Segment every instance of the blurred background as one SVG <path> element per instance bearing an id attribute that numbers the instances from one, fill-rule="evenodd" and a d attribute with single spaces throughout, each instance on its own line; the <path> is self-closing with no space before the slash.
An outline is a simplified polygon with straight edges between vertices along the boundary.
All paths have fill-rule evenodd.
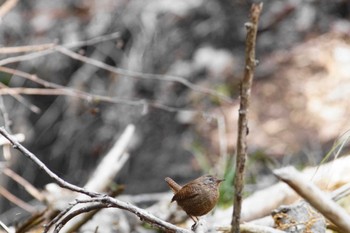
<path id="1" fill-rule="evenodd" d="M 44 45 L 37 49 L 13 53 L 1 52 L 0 64 L 4 67 L 34 75 L 43 80 L 76 90 L 107 98 L 81 98 L 53 93 L 54 88 L 43 94 L 17 89 L 15 95 L 2 92 L 0 124 L 15 134 L 22 133 L 26 138 L 23 144 L 51 169 L 64 179 L 78 185 L 84 185 L 95 167 L 115 142 L 128 124 L 135 124 L 136 131 L 129 148 L 130 158 L 115 179 L 116 183 L 125 185 L 125 193 L 132 194 L 161 192 L 168 190 L 163 177 L 170 176 L 181 184 L 204 173 L 232 177 L 237 127 L 239 84 L 244 69 L 245 31 L 244 24 L 247 20 L 252 1 L 200 0 L 67 0 L 55 1 L 35 0 L 14 2 L 14 8 L 1 17 L 0 42 L 2 48 L 30 45 Z M 324 0 L 265 0 L 258 34 L 257 57 L 259 61 L 253 86 L 249 122 L 248 148 L 250 154 L 247 171 L 248 193 L 275 182 L 269 172 L 271 168 L 292 164 L 298 166 L 317 165 L 329 151 L 336 139 L 350 129 L 350 2 L 345 0 L 328 1 Z M 47 175 L 17 152 L 13 151 L 10 157 L 0 156 L 2 168 L 9 167 L 40 190 L 51 181 Z M 1 89 L 16 88 L 48 88 L 32 81 L 2 69 L 0 73 Z M 27 202 L 32 199 L 24 189 L 2 174 L 0 185 Z M 120 69 L 112 71 L 72 57 L 58 49 L 54 49 L 55 44 L 64 46 L 77 54 Z M 4 219 L 7 211 L 17 207 L 0 195 L 0 219 Z M 128 76 L 123 70 L 139 72 Z"/>

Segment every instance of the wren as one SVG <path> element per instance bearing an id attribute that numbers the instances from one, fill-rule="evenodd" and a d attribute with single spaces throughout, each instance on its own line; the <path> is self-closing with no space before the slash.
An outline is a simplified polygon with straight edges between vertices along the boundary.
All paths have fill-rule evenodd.
<path id="1" fill-rule="evenodd" d="M 178 185 L 175 181 L 168 177 L 164 178 L 170 188 L 174 193 L 174 195 L 171 202 L 176 201 L 177 203 L 187 214 L 194 222 L 192 229 L 197 225 L 198 221 L 198 216 L 202 216 L 206 214 L 214 208 L 218 201 L 219 197 L 219 186 L 223 179 L 219 179 L 214 177 L 210 175 L 204 175 L 182 186 Z"/>

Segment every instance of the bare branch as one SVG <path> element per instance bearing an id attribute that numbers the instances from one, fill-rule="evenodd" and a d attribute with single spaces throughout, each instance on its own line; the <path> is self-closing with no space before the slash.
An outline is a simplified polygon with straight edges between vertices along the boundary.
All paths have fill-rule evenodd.
<path id="1" fill-rule="evenodd" d="M 28 103 L 28 101 L 24 98 L 21 96 L 17 94 L 12 95 L 10 94 L 13 98 L 22 104 L 26 107 L 30 109 L 31 111 L 35 113 L 39 113 L 41 112 L 40 108 L 39 108 L 36 106 L 30 103 Z M 0 83 L 0 87 L 3 88 L 7 88 L 9 87 L 2 83 Z"/>
<path id="2" fill-rule="evenodd" d="M 57 44 L 51 43 L 48 44 L 32 45 L 23 46 L 9 47 L 4 47 L 0 48 L 0 54 L 4 54 L 19 53 L 29 52 L 46 50 L 51 49 Z"/>
<path id="3" fill-rule="evenodd" d="M 157 102 L 153 101 L 151 102 L 143 99 L 135 100 L 125 99 L 119 98 L 115 98 L 107 96 L 97 95 L 82 91 L 71 88 L 44 80 L 35 75 L 31 74 L 21 71 L 5 67 L 0 67 L 0 71 L 12 74 L 26 79 L 34 82 L 43 86 L 47 88 L 53 88 L 47 90 L 40 88 L 12 88 L 8 87 L 1 83 L 0 82 L 0 87 L 3 87 L 3 90 L 0 89 L 0 95 L 11 95 L 23 104 L 28 104 L 23 102 L 23 97 L 19 94 L 30 95 L 62 95 L 74 97 L 78 98 L 83 99 L 90 102 L 103 102 L 117 104 L 126 104 L 135 106 L 139 106 L 143 108 L 143 112 L 147 112 L 148 107 L 152 107 L 164 110 L 170 112 L 188 111 L 204 115 L 205 117 L 214 118 L 218 123 L 219 131 L 221 135 L 225 129 L 224 128 L 225 126 L 223 122 L 223 115 L 217 114 L 213 114 L 193 109 L 178 108 L 170 106 Z M 224 154 L 227 149 L 227 142 L 223 143 L 223 148 L 221 148 Z M 41 110 L 34 106 L 29 106 L 32 111 L 36 112 Z M 58 91 L 51 91 L 54 89 L 58 89 Z M 37 109 L 32 109 L 35 107 Z M 220 136 L 222 139 L 222 135 Z"/>
<path id="4" fill-rule="evenodd" d="M 50 50 L 50 53 L 56 52 L 53 50 L 57 43 L 49 43 L 47 44 L 30 45 L 11 47 L 4 47 L 0 48 L 0 54 L 20 53 L 27 52 L 35 52 L 45 50 Z M 69 48 L 73 48 L 77 47 L 93 45 L 102 42 L 115 39 L 120 38 L 120 32 L 116 32 L 100 36 L 84 41 L 79 41 L 65 44 L 62 46 Z M 15 57 L 13 58 L 18 58 L 18 61 L 24 61 L 20 58 L 24 56 L 18 56 L 20 57 Z M 37 53 L 37 55 L 42 56 L 47 55 L 44 53 Z M 7 63 L 2 63 L 2 65 L 7 65 L 5 64 L 13 63 L 11 62 Z M 6 61 L 5 58 L 4 61 Z"/>
<path id="5" fill-rule="evenodd" d="M 238 124 L 237 151 L 236 165 L 235 174 L 235 183 L 234 208 L 232 216 L 231 231 L 233 233 L 240 233 L 240 219 L 242 203 L 242 194 L 244 186 L 244 182 L 245 166 L 247 155 L 247 144 L 246 140 L 248 132 L 248 121 L 247 117 L 249 108 L 251 88 L 253 80 L 256 63 L 255 54 L 255 48 L 257 31 L 259 19 L 263 4 L 262 3 L 258 4 L 253 4 L 251 8 L 250 15 L 250 22 L 246 23 L 247 35 L 246 37 L 245 64 L 244 76 L 241 85 L 240 104 Z"/>
<path id="6" fill-rule="evenodd" d="M 102 62 L 82 55 L 74 52 L 62 46 L 56 46 L 55 49 L 61 53 L 66 55 L 74 59 L 93 65 L 116 74 L 138 79 L 143 79 L 150 80 L 150 79 L 162 81 L 167 81 L 180 83 L 185 86 L 195 91 L 202 93 L 211 95 L 221 99 L 226 102 L 231 103 L 232 101 L 230 98 L 217 92 L 210 89 L 199 86 L 192 83 L 184 78 L 176 76 L 168 75 L 160 75 L 156 74 L 144 73 L 133 71 L 128 70 L 115 67 Z"/>
<path id="7" fill-rule="evenodd" d="M 53 46 L 47 44 L 34 46 L 29 46 L 13 47 L 6 51 L 7 50 L 2 51 L 3 53 L 7 52 L 20 51 L 26 51 L 24 50 L 32 51 L 39 48 L 43 49 L 46 45 L 47 49 L 45 50 L 39 51 L 28 54 L 8 58 L 0 60 L 0 67 L 11 63 L 29 60 L 48 55 L 57 51 L 70 57 L 74 59 L 79 60 L 106 70 L 127 77 L 135 78 L 140 79 L 151 79 L 155 80 L 177 82 L 195 91 L 206 94 L 214 96 L 228 103 L 232 103 L 232 99 L 213 90 L 203 87 L 194 84 L 184 78 L 176 76 L 168 75 L 162 75 L 137 72 L 114 67 L 97 60 L 92 59 L 74 52 L 68 49 L 72 48 L 90 45 L 98 43 L 103 41 L 115 39 L 120 37 L 120 33 L 116 32 L 111 34 L 98 37 L 85 41 L 80 41 L 67 44 L 63 45 L 57 45 Z M 0 51 L 1 54 L 1 48 Z"/>
<path id="8" fill-rule="evenodd" d="M 21 87 L 17 88 L 3 87 L 0 91 L 0 95 L 10 95 L 14 97 L 18 96 L 21 97 L 20 94 L 27 95 L 47 95 L 68 96 L 83 99 L 89 102 L 103 102 L 117 104 L 126 104 L 130 105 L 143 107 L 143 112 L 147 112 L 147 109 L 150 107 L 161 109 L 170 112 L 190 111 L 194 113 L 201 114 L 208 118 L 212 118 L 218 121 L 218 125 L 220 125 L 220 121 L 223 116 L 193 109 L 180 108 L 176 107 L 169 106 L 158 102 L 151 102 L 143 99 L 135 100 L 116 98 L 105 96 L 93 94 L 86 92 L 81 91 L 66 87 L 53 83 L 47 82 L 43 80 L 48 86 L 55 89 L 37 88 L 23 88 Z M 0 67 L 0 71 L 3 67 Z M 224 146 L 228 147 L 226 144 Z M 25 74 L 24 79 L 26 75 Z"/>
<path id="9" fill-rule="evenodd" d="M 99 203 L 87 206 L 85 206 L 73 211 L 68 214 L 63 218 L 62 218 L 56 226 L 54 230 L 54 233 L 58 233 L 62 228 L 65 224 L 73 218 L 84 213 L 88 213 L 87 212 L 99 210 L 103 208 L 110 208 L 112 207 L 110 204 L 101 202 Z"/>
<path id="10" fill-rule="evenodd" d="M 56 51 L 52 48 L 46 50 L 30 53 L 31 54 L 26 54 L 13 57 L 11 57 L 0 60 L 0 66 L 3 66 L 9 64 L 23 61 L 30 60 L 41 57 L 47 55 L 51 54 L 52 53 Z"/>

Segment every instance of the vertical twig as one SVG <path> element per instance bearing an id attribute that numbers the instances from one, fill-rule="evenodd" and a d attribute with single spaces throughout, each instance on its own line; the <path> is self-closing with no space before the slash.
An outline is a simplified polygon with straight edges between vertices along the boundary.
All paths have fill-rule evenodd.
<path id="1" fill-rule="evenodd" d="M 0 113 L 2 116 L 4 124 L 4 128 L 5 127 L 7 131 L 11 132 L 11 127 L 12 121 L 10 119 L 4 103 L 3 97 L 1 95 L 0 97 Z"/>
<path id="2" fill-rule="evenodd" d="M 236 165 L 235 186 L 234 207 L 231 226 L 232 224 L 231 233 L 239 233 L 240 231 L 239 227 L 241 210 L 242 202 L 242 194 L 244 183 L 245 166 L 247 155 L 247 149 L 246 138 L 248 133 L 248 129 L 247 118 L 249 106 L 251 89 L 256 62 L 255 55 L 255 48 L 257 31 L 259 18 L 262 8 L 263 4 L 262 3 L 258 4 L 253 4 L 250 11 L 250 21 L 245 24 L 247 30 L 245 56 L 245 65 L 244 76 L 241 84 L 240 95 L 240 104 L 238 124 L 237 153 Z"/>

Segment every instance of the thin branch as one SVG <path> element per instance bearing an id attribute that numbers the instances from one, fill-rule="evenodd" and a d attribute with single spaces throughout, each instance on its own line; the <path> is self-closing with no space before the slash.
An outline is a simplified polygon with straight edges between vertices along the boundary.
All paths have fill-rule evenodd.
<path id="1" fill-rule="evenodd" d="M 24 189 L 36 199 L 40 201 L 43 201 L 44 199 L 44 195 L 37 190 L 34 186 L 22 177 L 9 168 L 5 168 L 2 172 L 9 177 L 15 181 L 23 187 L 24 187 Z"/>
<path id="2" fill-rule="evenodd" d="M 99 210 L 103 208 L 109 208 L 114 207 L 107 203 L 98 203 L 89 206 L 85 206 L 73 211 L 60 220 L 56 225 L 55 230 L 54 228 L 54 233 L 58 233 L 62 228 L 65 224 L 73 218 L 83 213 L 85 213 L 96 210 Z"/>
<path id="3" fill-rule="evenodd" d="M 62 232 L 72 233 L 73 232 L 78 232 L 81 227 L 87 222 L 93 218 L 101 209 L 97 209 L 88 213 L 84 213 L 74 218 L 74 220 L 70 221 L 69 224 L 66 224 L 65 227 Z M 120 185 L 116 190 L 112 190 L 108 192 L 108 195 L 112 197 L 114 197 L 118 196 L 125 190 L 124 186 Z M 84 203 L 84 200 L 82 201 L 77 200 L 78 203 Z M 109 208 L 113 206 L 107 206 L 104 208 Z M 85 200 L 85 203 L 87 203 L 87 200 Z M 106 203 L 101 203 L 104 204 Z"/>
<path id="4" fill-rule="evenodd" d="M 92 59 L 74 52 L 68 49 L 84 46 L 91 45 L 101 42 L 118 38 L 120 37 L 120 33 L 116 32 L 111 34 L 98 37 L 85 41 L 80 41 L 62 45 L 50 46 L 46 45 L 48 49 L 40 51 L 18 56 L 8 58 L 0 60 L 0 66 L 22 61 L 31 60 L 39 57 L 48 55 L 57 51 L 70 57 L 74 59 L 79 60 L 106 70 L 127 77 L 135 78 L 140 79 L 151 79 L 155 80 L 177 82 L 195 91 L 206 94 L 214 96 L 228 103 L 232 103 L 232 99 L 215 91 L 208 88 L 202 87 L 194 84 L 184 78 L 176 76 L 168 75 L 150 74 L 127 70 L 119 68 L 114 67 L 97 60 Z M 17 50 L 26 50 L 30 50 L 30 47 L 26 46 L 22 46 L 17 48 Z M 36 47 L 32 45 L 32 49 L 39 47 L 43 47 L 44 45 L 37 45 Z M 16 48 L 12 46 L 11 51 L 16 50 Z"/>
<path id="5" fill-rule="evenodd" d="M 25 61 L 30 60 L 54 53 L 56 51 L 52 48 L 45 50 L 31 53 L 29 54 L 21 55 L 7 58 L 0 60 L 0 66 L 2 66 L 13 63 Z"/>
<path id="6" fill-rule="evenodd" d="M 75 203 L 71 203 L 65 210 L 60 211 L 60 213 L 53 218 L 50 222 L 44 225 L 44 228 L 43 233 L 45 233 L 49 232 L 50 228 L 62 218 L 76 205 Z M 92 197 L 91 199 L 93 199 Z"/>
<path id="7" fill-rule="evenodd" d="M 20 95 L 16 94 L 12 95 L 10 94 L 13 98 L 29 109 L 33 112 L 35 113 L 39 113 L 41 112 L 40 108 L 39 108 L 36 106 L 30 103 L 28 103 L 28 101 Z M 0 83 L 0 88 L 7 88 L 9 87 L 2 83 Z"/>
<path id="8" fill-rule="evenodd" d="M 51 92 L 43 89 L 25 88 L 10 88 L 13 90 L 4 90 L 6 89 L 11 89 L 0 82 L 0 86 L 4 88 L 4 89 L 0 95 L 10 95 L 12 96 L 22 103 L 22 101 L 18 100 L 16 97 L 24 98 L 18 94 L 33 95 L 62 95 L 75 97 L 86 100 L 90 102 L 104 102 L 116 104 L 125 104 L 143 107 L 143 113 L 147 113 L 149 107 L 152 107 L 164 110 L 170 112 L 189 111 L 201 114 L 207 117 L 213 118 L 217 121 L 219 126 L 220 122 L 224 115 L 213 114 L 205 112 L 192 109 L 187 109 L 168 106 L 158 102 L 153 101 L 151 102 L 143 99 L 133 100 L 128 99 L 114 98 L 106 96 L 91 94 L 90 93 L 78 90 L 44 80 L 35 75 L 24 72 L 6 67 L 0 67 L 0 71 L 12 74 L 26 79 L 41 85 L 48 88 L 56 89 L 60 89 L 60 91 Z M 227 147 L 225 142 L 224 146 Z"/>
<path id="9" fill-rule="evenodd" d="M 28 45 L 22 46 L 8 47 L 4 47 L 0 48 L 0 54 L 22 53 L 25 52 L 36 52 L 44 50 L 48 50 L 52 53 L 56 51 L 53 50 L 57 43 L 47 43 L 49 44 Z M 100 36 L 84 41 L 80 41 L 68 43 L 63 45 L 64 47 L 71 48 L 86 46 L 88 46 L 92 45 L 106 41 L 115 39 L 120 38 L 120 32 L 115 32 L 109 34 Z M 44 53 L 38 53 L 39 56 L 43 56 L 47 54 Z M 16 58 L 20 59 L 17 61 L 24 61 L 20 58 L 24 56 L 20 56 Z M 4 63 L 1 65 L 10 64 L 8 63 Z M 5 58 L 4 61 L 6 61 Z"/>
<path id="10" fill-rule="evenodd" d="M 226 128 L 224 114 L 214 114 L 193 109 L 179 108 L 165 105 L 161 103 L 152 101 L 152 102 L 143 99 L 135 100 L 116 98 L 106 96 L 90 94 L 90 93 L 78 90 L 44 80 L 33 74 L 5 67 L 0 67 L 0 71 L 12 74 L 29 80 L 50 89 L 19 88 L 10 88 L 0 83 L 0 86 L 3 87 L 3 90 L 0 89 L 0 95 L 4 95 L 7 94 L 12 96 L 22 103 L 25 99 L 19 94 L 32 95 L 64 95 L 83 99 L 89 102 L 103 102 L 115 104 L 125 104 L 142 107 L 142 113 L 146 114 L 149 107 L 152 107 L 164 110 L 170 112 L 180 112 L 186 111 L 201 115 L 206 118 L 214 119 L 217 121 L 218 129 L 218 136 L 220 144 L 220 154 L 221 152 L 220 161 L 217 167 L 225 161 L 227 156 L 227 143 L 225 137 Z M 32 111 L 37 112 L 30 106 Z M 56 88 L 56 92 L 52 90 Z"/>
<path id="11" fill-rule="evenodd" d="M 227 103 L 231 103 L 232 101 L 230 98 L 217 92 L 210 89 L 199 86 L 192 83 L 184 78 L 176 76 L 168 75 L 160 75 L 156 74 L 144 73 L 133 71 L 128 70 L 115 67 L 102 62 L 82 55 L 74 52 L 62 46 L 56 46 L 55 49 L 61 53 L 66 55 L 74 59 L 87 63 L 116 74 L 132 78 L 150 80 L 150 79 L 162 81 L 167 81 L 180 83 L 188 88 L 198 92 L 214 96 L 221 99 Z"/>
<path id="12" fill-rule="evenodd" d="M 0 186 L 0 195 L 1 195 L 8 200 L 19 207 L 26 211 L 30 213 L 34 213 L 36 210 L 36 208 L 28 204 L 14 195 L 4 188 Z"/>
<path id="13" fill-rule="evenodd" d="M 118 98 L 114 98 L 106 96 L 93 94 L 86 92 L 69 88 L 52 83 L 52 85 L 57 85 L 61 87 L 53 89 L 39 88 L 21 88 L 23 87 L 15 88 L 5 87 L 0 90 L 0 95 L 20 96 L 20 94 L 27 95 L 47 95 L 68 96 L 83 99 L 89 102 L 103 102 L 115 104 L 125 104 L 135 106 L 139 106 L 143 108 L 142 112 L 145 114 L 147 113 L 149 107 L 152 107 L 164 110 L 170 112 L 190 111 L 199 114 L 201 114 L 206 117 L 212 118 L 218 121 L 222 118 L 222 115 L 213 114 L 193 109 L 188 109 L 169 106 L 158 102 L 153 102 L 142 99 L 135 100 Z"/>
<path id="14" fill-rule="evenodd" d="M 48 44 L 30 45 L 23 46 L 9 47 L 4 47 L 0 48 L 0 54 L 4 54 L 19 53 L 29 52 L 46 50 L 51 49 L 57 44 L 54 43 L 50 43 Z"/>
<path id="15" fill-rule="evenodd" d="M 240 224 L 242 201 L 242 195 L 244 186 L 244 182 L 245 166 L 247 155 L 247 144 L 246 140 L 248 132 L 248 121 L 247 117 L 249 108 L 251 88 L 253 80 L 254 72 L 256 64 L 255 53 L 255 48 L 257 31 L 259 19 L 263 4 L 261 3 L 259 4 L 253 4 L 250 11 L 250 22 L 245 24 L 247 30 L 246 43 L 246 48 L 245 55 L 246 53 L 244 76 L 241 85 L 240 104 L 238 124 L 237 151 L 236 165 L 235 174 L 235 181 L 234 210 L 233 210 L 231 226 L 232 226 L 231 233 L 240 233 Z"/>
<path id="16" fill-rule="evenodd" d="M 153 104 L 141 99 L 142 100 L 132 100 L 117 98 L 113 98 L 106 96 L 92 94 L 85 92 L 76 90 L 69 88 L 50 89 L 44 88 L 24 88 L 18 87 L 20 88 L 6 88 L 0 89 L 0 95 L 17 95 L 21 94 L 28 95 L 46 95 L 67 96 L 74 97 L 86 100 L 93 103 L 105 102 L 109 103 L 118 104 L 124 104 L 136 106 L 140 106 L 145 107 L 146 104 L 152 106 Z M 161 108 L 162 104 L 157 104 L 158 107 Z"/>
<path id="17" fill-rule="evenodd" d="M 6 67 L 1 67 L 0 65 L 0 71 L 14 75 L 21 77 L 36 83 L 41 85 L 47 88 L 65 88 L 65 86 L 61 85 L 46 81 L 40 78 L 33 74 L 28 73 L 14 69 Z"/>
<path id="18" fill-rule="evenodd" d="M 274 170 L 274 174 L 281 180 L 286 183 L 295 191 L 308 202 L 317 210 L 338 227 L 341 229 L 341 232 L 350 232 L 350 217 L 345 210 L 338 205 L 328 196 L 320 190 L 317 186 L 310 182 L 307 182 L 304 178 L 295 168 L 291 167 L 286 167 L 278 170 Z"/>
<path id="19" fill-rule="evenodd" d="M 52 53 L 55 53 L 54 47 L 48 46 L 47 46 L 46 50 L 39 51 L 28 54 L 11 57 L 4 59 L 0 60 L 0 66 L 2 66 L 13 63 L 18 62 L 29 60 L 48 55 Z M 67 48 L 72 48 L 93 45 L 102 42 L 115 39 L 120 38 L 120 34 L 119 32 L 115 32 L 110 34 L 100 36 L 84 41 L 80 41 L 64 44 L 63 46 Z M 23 45 L 16 48 L 19 50 L 23 49 Z M 39 45 L 35 45 L 37 46 L 31 48 L 36 48 L 40 46 L 43 47 L 43 44 Z M 12 46 L 12 50 L 16 49 Z"/>

